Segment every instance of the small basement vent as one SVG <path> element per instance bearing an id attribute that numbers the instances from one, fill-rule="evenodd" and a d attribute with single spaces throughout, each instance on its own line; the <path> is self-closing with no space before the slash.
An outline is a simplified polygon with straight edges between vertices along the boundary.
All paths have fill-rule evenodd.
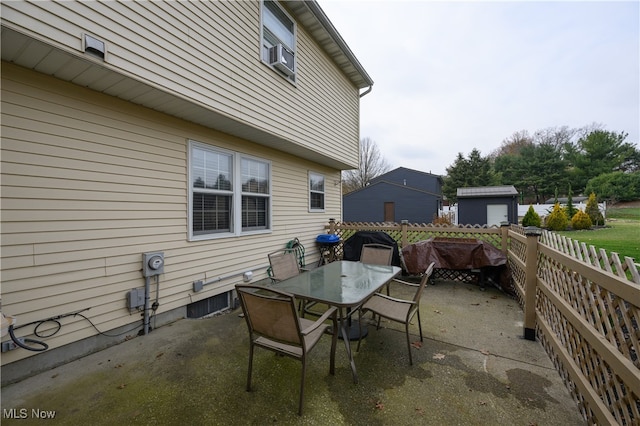
<path id="1" fill-rule="evenodd" d="M 230 308 L 231 292 L 227 292 L 212 297 L 188 304 L 187 307 L 187 318 L 199 318 L 225 310 Z"/>

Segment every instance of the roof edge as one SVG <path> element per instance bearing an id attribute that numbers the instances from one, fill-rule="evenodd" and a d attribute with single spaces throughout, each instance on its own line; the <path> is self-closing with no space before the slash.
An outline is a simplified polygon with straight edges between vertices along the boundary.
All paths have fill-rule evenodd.
<path id="1" fill-rule="evenodd" d="M 443 195 L 428 191 L 422 189 L 400 184 L 396 182 L 384 180 L 380 180 L 378 181 L 372 182 L 366 186 L 362 188 L 355 190 L 343 195 L 343 197 L 366 190 L 377 185 L 384 184 L 390 185 L 396 187 L 407 190 L 421 193 L 431 195 L 438 198 L 442 199 Z"/>
<path id="2" fill-rule="evenodd" d="M 362 78 L 364 84 L 361 88 L 372 86 L 374 82 L 343 39 L 320 6 L 316 0 L 304 1 L 284 1 L 284 3 L 302 3 L 316 19 L 318 22 L 327 33 L 327 34 L 345 56 Z"/>

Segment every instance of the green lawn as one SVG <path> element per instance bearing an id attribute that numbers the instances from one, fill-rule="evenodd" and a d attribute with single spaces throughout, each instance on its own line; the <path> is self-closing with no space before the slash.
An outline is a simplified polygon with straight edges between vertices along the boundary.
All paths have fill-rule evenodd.
<path id="1" fill-rule="evenodd" d="M 588 230 L 560 232 L 560 234 L 587 244 L 592 245 L 599 249 L 604 249 L 609 253 L 614 252 L 618 253 L 621 261 L 624 261 L 624 256 L 633 257 L 636 263 L 640 263 L 640 208 L 622 208 L 618 209 L 608 209 L 607 214 L 606 228 Z"/>
<path id="2" fill-rule="evenodd" d="M 640 207 L 634 207 L 632 208 L 609 208 L 607 211 L 607 218 L 612 219 L 628 219 L 638 221 L 640 222 Z"/>

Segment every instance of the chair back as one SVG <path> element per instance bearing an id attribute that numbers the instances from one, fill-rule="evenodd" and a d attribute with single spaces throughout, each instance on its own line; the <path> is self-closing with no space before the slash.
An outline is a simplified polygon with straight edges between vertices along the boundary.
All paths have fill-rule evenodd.
<path id="1" fill-rule="evenodd" d="M 391 265 L 393 253 L 393 247 L 381 244 L 369 243 L 371 244 L 363 244 L 360 257 L 360 262 L 368 264 L 383 265 Z"/>
<path id="2" fill-rule="evenodd" d="M 419 302 L 421 297 L 421 293 L 422 293 L 433 271 L 435 263 L 431 261 L 431 263 L 427 268 L 427 269 L 424 273 L 421 281 L 415 295 L 414 296 L 413 300 L 417 305 Z"/>
<path id="3" fill-rule="evenodd" d="M 299 274 L 300 273 L 299 264 L 294 250 L 281 250 L 268 254 L 269 262 L 271 267 L 272 277 L 273 281 L 281 281 Z"/>
<path id="4" fill-rule="evenodd" d="M 302 346 L 303 342 L 294 297 L 290 294 L 267 287 L 261 286 L 237 284 L 236 288 L 252 340 L 254 334 L 295 346 Z"/>

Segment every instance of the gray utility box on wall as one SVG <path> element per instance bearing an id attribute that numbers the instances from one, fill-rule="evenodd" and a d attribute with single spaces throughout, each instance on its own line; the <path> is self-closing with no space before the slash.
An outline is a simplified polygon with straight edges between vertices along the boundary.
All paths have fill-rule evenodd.
<path id="1" fill-rule="evenodd" d="M 143 260 L 143 268 L 142 272 L 144 277 L 149 277 L 159 275 L 164 273 L 164 252 L 149 252 L 142 254 Z"/>
<path id="2" fill-rule="evenodd" d="M 144 288 L 135 288 L 127 293 L 127 308 L 131 310 L 144 306 L 145 302 L 145 292 Z"/>

